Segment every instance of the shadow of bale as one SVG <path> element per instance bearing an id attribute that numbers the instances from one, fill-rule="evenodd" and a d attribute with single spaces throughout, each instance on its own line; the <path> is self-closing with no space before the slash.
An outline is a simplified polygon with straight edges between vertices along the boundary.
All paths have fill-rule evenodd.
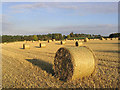
<path id="1" fill-rule="evenodd" d="M 54 70 L 52 69 L 53 65 L 42 60 L 38 59 L 25 59 L 34 65 L 38 66 L 39 67 L 43 70 L 44 70 L 48 73 L 54 75 Z"/>
<path id="2" fill-rule="evenodd" d="M 18 48 L 21 49 L 25 49 L 23 48 Z"/>
<path id="3" fill-rule="evenodd" d="M 40 46 L 35 46 L 35 48 L 40 48 Z"/>

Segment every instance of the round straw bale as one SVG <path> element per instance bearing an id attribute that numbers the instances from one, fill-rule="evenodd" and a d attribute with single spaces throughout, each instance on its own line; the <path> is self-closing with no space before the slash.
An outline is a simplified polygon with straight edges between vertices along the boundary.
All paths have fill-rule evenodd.
<path id="1" fill-rule="evenodd" d="M 85 37 L 84 42 L 88 42 L 89 40 L 90 39 L 86 38 Z"/>
<path id="2" fill-rule="evenodd" d="M 23 44 L 23 49 L 29 49 L 31 47 L 27 44 Z"/>
<path id="3" fill-rule="evenodd" d="M 63 47 L 59 49 L 56 53 L 54 61 L 54 65 L 53 67 L 55 74 L 56 77 L 60 79 L 59 80 L 67 81 L 70 80 L 75 80 L 80 78 L 82 79 L 84 77 L 89 76 L 94 72 L 96 65 L 95 56 L 93 52 L 88 47 L 84 46 L 80 47 Z"/>
<path id="4" fill-rule="evenodd" d="M 106 38 L 106 40 L 110 40 L 110 38 Z"/>
<path id="5" fill-rule="evenodd" d="M 60 41 L 61 45 L 66 43 L 64 42 L 66 41 L 61 41 L 61 43 Z"/>
<path id="6" fill-rule="evenodd" d="M 75 46 L 82 46 L 84 44 L 81 42 L 76 41 L 75 44 Z"/>
<path id="7" fill-rule="evenodd" d="M 34 42 L 36 41 L 32 41 L 32 43 Z"/>
<path id="8" fill-rule="evenodd" d="M 120 38 L 120 37 L 117 37 L 116 36 L 116 40 L 120 40 L 119 38 Z"/>
<path id="9" fill-rule="evenodd" d="M 6 45 L 8 43 L 4 42 L 3 44 Z"/>
<path id="10" fill-rule="evenodd" d="M 52 39 L 52 41 L 57 41 L 54 39 Z"/>
<path id="11" fill-rule="evenodd" d="M 52 40 L 48 40 L 48 43 L 52 42 Z"/>
<path id="12" fill-rule="evenodd" d="M 100 40 L 105 40 L 105 38 L 101 37 Z"/>
<path id="13" fill-rule="evenodd" d="M 40 43 L 40 48 L 46 47 L 46 44 L 44 44 Z"/>

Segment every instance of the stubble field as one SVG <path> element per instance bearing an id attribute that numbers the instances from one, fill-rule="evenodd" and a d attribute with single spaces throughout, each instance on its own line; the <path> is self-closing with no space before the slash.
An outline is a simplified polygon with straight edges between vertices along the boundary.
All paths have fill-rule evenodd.
<path id="1" fill-rule="evenodd" d="M 72 81 L 66 82 L 59 80 L 58 79 L 54 77 L 54 72 L 52 68 L 54 63 L 54 59 L 56 51 L 61 47 L 68 46 L 74 46 L 75 41 L 66 41 L 66 44 L 64 45 L 60 45 L 58 41 L 56 41 L 49 43 L 46 41 L 41 41 L 41 43 L 45 43 L 47 47 L 43 48 L 39 48 L 39 42 L 26 42 L 30 45 L 30 49 L 22 49 L 22 46 L 24 42 L 16 42 L 5 44 L 1 44 L 2 48 L 2 54 L 1 52 L 2 58 L 2 88 L 51 88 L 82 88 L 108 88 L 119 88 L 120 84 L 119 77 L 120 77 L 119 73 L 120 74 L 119 60 L 118 55 L 120 52 L 118 49 L 118 47 L 120 44 L 118 41 L 119 40 L 92 40 L 94 41 L 84 42 L 83 43 L 84 45 L 89 47 L 92 49 L 96 56 L 96 61 L 97 59 L 98 63 L 95 74 L 89 77 L 84 77 L 86 78 L 75 80 L 77 81 Z"/>

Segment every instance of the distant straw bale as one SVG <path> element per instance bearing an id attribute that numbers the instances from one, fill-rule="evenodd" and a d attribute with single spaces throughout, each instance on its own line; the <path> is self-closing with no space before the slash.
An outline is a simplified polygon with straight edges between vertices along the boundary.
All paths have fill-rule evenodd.
<path id="1" fill-rule="evenodd" d="M 82 42 L 76 41 L 75 44 L 75 46 L 82 46 L 84 44 Z"/>
<path id="2" fill-rule="evenodd" d="M 42 48 L 46 47 L 46 44 L 40 43 L 40 48 Z"/>
<path id="3" fill-rule="evenodd" d="M 105 40 L 105 38 L 101 37 L 100 40 Z"/>
<path id="4" fill-rule="evenodd" d="M 88 42 L 89 40 L 90 39 L 86 38 L 85 37 L 84 42 Z"/>
<path id="5" fill-rule="evenodd" d="M 30 46 L 27 44 L 23 44 L 23 49 L 30 49 Z"/>
<path id="6" fill-rule="evenodd" d="M 61 45 L 65 44 L 65 41 L 61 41 L 60 43 Z"/>
<path id="7" fill-rule="evenodd" d="M 48 43 L 52 42 L 52 40 L 48 40 Z"/>
<path id="8" fill-rule="evenodd" d="M 52 39 L 52 41 L 57 41 L 54 39 Z"/>

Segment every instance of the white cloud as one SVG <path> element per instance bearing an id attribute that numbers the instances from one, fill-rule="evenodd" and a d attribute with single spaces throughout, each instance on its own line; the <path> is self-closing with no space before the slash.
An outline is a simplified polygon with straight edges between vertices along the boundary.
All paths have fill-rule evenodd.
<path id="1" fill-rule="evenodd" d="M 22 4 L 11 6 L 12 9 L 16 10 L 22 10 L 26 9 L 29 10 L 34 9 L 45 8 L 49 9 L 47 8 L 54 8 L 65 9 L 76 10 L 78 12 L 84 13 L 82 12 L 87 13 L 117 13 L 118 11 L 118 3 L 113 2 L 115 3 L 110 2 L 112 3 L 98 3 L 92 2 L 94 3 L 78 3 L 80 4 L 76 3 L 33 3 L 29 4 L 31 3 L 27 4 Z M 19 11 L 17 12 L 20 13 Z"/>
<path id="2" fill-rule="evenodd" d="M 118 2 L 120 0 L 0 0 L 3 2 Z"/>

